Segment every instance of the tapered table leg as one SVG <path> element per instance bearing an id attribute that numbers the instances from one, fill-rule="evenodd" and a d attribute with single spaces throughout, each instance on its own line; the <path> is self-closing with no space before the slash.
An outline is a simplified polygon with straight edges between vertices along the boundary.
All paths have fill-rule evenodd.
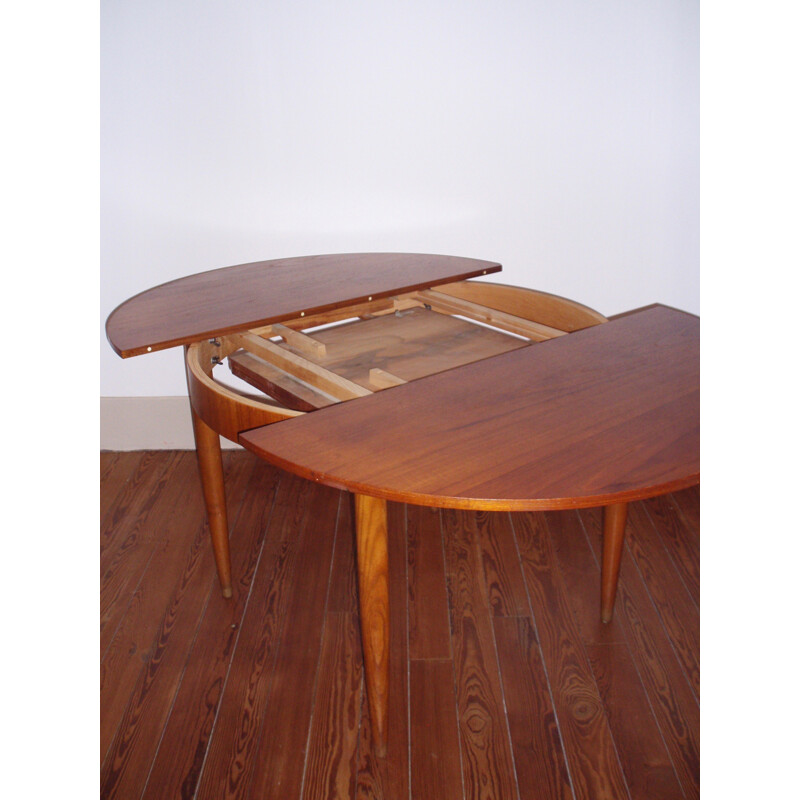
<path id="1" fill-rule="evenodd" d="M 202 420 L 192 408 L 192 419 L 198 460 L 202 485 L 218 576 L 223 596 L 227 598 L 232 596 L 231 568 L 225 493 L 219 435 Z"/>
<path id="2" fill-rule="evenodd" d="M 604 527 L 601 585 L 601 618 L 604 623 L 610 622 L 612 618 L 616 594 L 619 569 L 623 548 L 624 538 L 628 507 L 627 503 L 610 504 L 604 508 L 603 529 Z"/>
<path id="3" fill-rule="evenodd" d="M 386 753 L 386 742 L 388 699 L 389 643 L 388 554 L 386 500 L 355 494 L 355 511 L 359 588 L 360 622 L 367 692 L 372 731 L 376 754 L 382 758 Z"/>

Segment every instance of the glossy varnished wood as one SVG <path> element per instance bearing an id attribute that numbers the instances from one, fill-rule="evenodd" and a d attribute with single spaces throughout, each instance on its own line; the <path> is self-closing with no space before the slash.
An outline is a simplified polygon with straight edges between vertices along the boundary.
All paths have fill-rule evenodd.
<path id="1" fill-rule="evenodd" d="M 246 397 L 221 385 L 212 378 L 213 358 L 223 358 L 227 353 L 221 352 L 215 343 L 203 342 L 185 347 L 185 363 L 189 398 L 193 412 L 213 430 L 231 441 L 236 441 L 240 431 L 295 416 L 301 412 Z"/>
<path id="2" fill-rule="evenodd" d="M 365 666 L 367 694 L 376 752 L 381 758 L 386 755 L 389 676 L 389 602 L 388 586 L 389 575 L 386 501 L 368 496 L 356 495 L 354 499 L 356 532 L 362 646 Z"/>
<path id="3" fill-rule="evenodd" d="M 229 547 L 227 513 L 219 434 L 205 424 L 194 411 L 191 412 L 199 467 L 207 515 L 221 590 L 224 597 L 231 597 L 231 564 Z"/>
<path id="4" fill-rule="evenodd" d="M 441 507 L 519 510 L 599 506 L 650 497 L 699 482 L 699 318 L 659 305 L 642 312 L 334 406 L 289 421 L 241 434 L 241 443 L 277 466 L 335 487 L 392 500 Z"/>
<path id="5" fill-rule="evenodd" d="M 495 262 L 441 255 L 361 253 L 302 257 L 263 261 L 206 271 L 157 286 L 133 297 L 118 306 L 107 319 L 106 330 L 110 344 L 119 355 L 127 357 L 284 320 L 396 294 L 499 271 L 501 266 Z"/>
<path id="6" fill-rule="evenodd" d="M 603 509 L 604 517 L 603 552 L 601 594 L 601 617 L 603 622 L 608 623 L 612 619 L 619 569 L 621 560 L 628 509 L 628 503 L 615 503 L 607 506 Z"/>
<path id="7" fill-rule="evenodd" d="M 663 497 L 675 514 L 652 515 L 650 501 L 631 503 L 614 619 L 603 626 L 597 614 L 603 540 L 600 509 L 538 513 L 457 512 L 388 503 L 390 658 L 387 756 L 376 757 L 356 616 L 358 602 L 353 509 L 349 496 L 275 470 L 246 452 L 223 451 L 234 577 L 232 599 L 219 596 L 193 453 L 102 454 L 104 550 L 147 548 L 146 568 L 129 558 L 112 558 L 117 576 L 103 605 L 117 622 L 115 635 L 104 653 L 101 688 L 101 797 L 271 798 L 318 799 L 498 798 L 674 800 L 699 797 L 699 709 L 688 666 L 699 661 L 693 630 L 699 613 L 687 590 L 684 577 L 697 573 L 697 492 L 694 488 Z"/>

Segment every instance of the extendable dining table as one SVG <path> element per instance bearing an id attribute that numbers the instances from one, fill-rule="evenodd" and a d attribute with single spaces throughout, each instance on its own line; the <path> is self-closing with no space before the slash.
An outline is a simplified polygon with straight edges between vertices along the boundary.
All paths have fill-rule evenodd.
<path id="1" fill-rule="evenodd" d="M 354 494 L 361 634 L 371 724 L 379 755 L 386 752 L 389 660 L 389 581 L 387 500 L 437 507 L 497 511 L 525 511 L 604 507 L 604 526 L 600 612 L 603 622 L 611 621 L 629 503 L 699 484 L 699 318 L 657 303 L 610 319 L 575 301 L 543 292 L 479 280 L 502 269 L 496 262 L 449 256 L 389 253 L 364 253 L 302 257 L 252 263 L 195 274 L 145 291 L 118 306 L 106 321 L 108 340 L 122 358 L 183 345 L 198 460 L 222 595 L 231 597 L 232 585 L 219 435 L 238 443 L 279 468 Z"/>

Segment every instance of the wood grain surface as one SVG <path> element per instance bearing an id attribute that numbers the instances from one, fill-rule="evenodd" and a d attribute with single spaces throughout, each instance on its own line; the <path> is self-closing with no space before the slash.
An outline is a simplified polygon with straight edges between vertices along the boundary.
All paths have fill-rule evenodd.
<path id="1" fill-rule="evenodd" d="M 367 695 L 376 753 L 380 758 L 386 755 L 389 666 L 389 650 L 388 537 L 386 501 L 372 497 L 355 495 L 356 548 L 359 582 L 360 623 Z"/>
<path id="2" fill-rule="evenodd" d="M 205 609 L 163 733 L 158 751 L 149 774 L 143 800 L 156 800 L 160 797 L 180 797 L 186 785 L 196 785 L 201 775 L 207 751 L 216 723 L 230 664 L 230 655 L 238 644 L 242 621 L 268 534 L 274 506 L 274 496 L 280 482 L 280 474 L 259 469 L 257 464 L 251 464 L 243 482 L 249 493 L 262 499 L 259 503 L 242 502 L 241 489 L 232 478 L 233 499 L 232 510 L 240 510 L 232 526 L 231 537 L 235 545 L 233 552 L 233 566 L 236 577 L 233 598 L 225 599 L 214 586 L 208 594 Z M 266 549 L 266 561 L 271 549 L 271 541 Z"/>
<path id="3" fill-rule="evenodd" d="M 316 362 L 325 368 L 370 390 L 377 388 L 369 377 L 371 368 L 381 368 L 405 381 L 409 381 L 479 360 L 528 345 L 526 341 L 444 314 L 439 314 L 424 308 L 413 308 L 396 315 L 392 314 L 338 326 L 316 332 L 315 336 L 319 341 L 328 345 L 326 355 L 314 358 Z"/>
<path id="4" fill-rule="evenodd" d="M 427 659 L 410 661 L 411 770 L 411 796 L 422 798 L 440 798 L 444 800 L 461 800 L 465 797 L 461 766 L 457 709 L 453 699 L 454 678 L 452 660 Z"/>
<path id="5" fill-rule="evenodd" d="M 359 493 L 404 502 L 442 507 L 522 510 L 588 507 L 644 498 L 689 486 L 699 481 L 699 318 L 659 305 L 639 313 L 392 388 L 240 435 L 240 442 L 271 463 L 312 480 Z"/>
<path id="6" fill-rule="evenodd" d="M 252 798 L 394 800 L 413 798 L 526 798 L 592 800 L 603 797 L 664 800 L 699 797 L 699 706 L 687 667 L 699 661 L 694 635 L 699 615 L 684 578 L 697 572 L 699 490 L 691 488 L 663 498 L 674 512 L 666 529 L 647 501 L 631 504 L 614 620 L 603 626 L 597 614 L 602 542 L 601 510 L 505 513 L 445 511 L 388 502 L 390 652 L 388 749 L 385 759 L 375 755 L 356 617 L 357 589 L 352 497 L 278 471 L 246 451 L 223 452 L 231 535 L 233 597 L 225 601 L 218 590 L 193 453 L 102 454 L 101 460 L 104 551 L 115 566 L 115 580 L 104 585 L 103 606 L 115 623 L 101 668 L 101 798 Z M 145 564 L 120 556 L 128 539 L 130 551 L 149 552 Z"/>
<path id="7" fill-rule="evenodd" d="M 699 798 L 700 746 L 700 723 L 699 704 L 664 627 L 662 611 L 653 601 L 651 591 L 634 558 L 626 557 L 628 564 L 621 567 L 614 625 L 619 626 L 619 633 L 628 643 L 641 680 L 645 687 L 686 798 Z M 578 512 L 587 534 L 587 543 L 592 549 L 599 566 L 602 544 L 600 511 L 593 509 Z M 659 584 L 659 592 L 669 596 L 680 596 L 684 589 L 680 580 L 673 570 L 668 569 L 662 574 L 648 576 Z M 628 546 L 642 534 L 634 527 L 640 516 L 634 513 L 631 519 L 632 535 L 627 538 Z M 692 492 L 691 488 L 671 496 L 682 499 Z M 696 609 L 691 624 L 699 624 L 699 613 Z"/>
<path id="8" fill-rule="evenodd" d="M 151 752 L 152 740 L 159 738 L 170 715 L 176 691 L 181 683 L 187 650 L 195 637 L 187 620 L 196 620 L 206 604 L 208 577 L 215 572 L 202 515 L 193 513 L 198 497 L 184 494 L 192 509 L 182 509 L 179 502 L 173 501 L 160 531 L 167 543 L 152 560 L 136 591 L 137 602 L 132 603 L 119 626 L 103 662 L 101 688 L 112 685 L 129 689 L 103 710 L 108 714 L 120 703 L 124 703 L 124 711 L 109 745 L 105 736 L 100 737 L 106 769 L 101 787 L 102 796 L 126 798 L 145 776 L 138 771 L 147 759 L 142 755 Z M 237 472 L 252 470 L 252 466 L 238 460 L 229 460 L 231 482 L 236 488 L 230 499 L 237 512 L 246 482 Z M 153 620 L 154 609 L 159 609 L 159 616 Z M 183 481 L 174 480 L 177 489 Z M 101 731 L 110 730 L 101 724 Z"/>
<path id="9" fill-rule="evenodd" d="M 563 576 L 551 566 L 555 563 L 552 541 L 544 515 L 514 515 L 514 527 L 541 649 L 549 674 L 554 706 L 566 752 L 570 752 L 570 774 L 576 798 L 626 797 L 625 781 L 608 721 L 576 623 L 569 613 L 569 601 Z"/>
<path id="10" fill-rule="evenodd" d="M 503 714 L 504 699 L 497 665 L 491 613 L 480 572 L 481 566 L 478 550 L 474 515 L 454 510 L 443 512 L 443 532 L 451 615 L 451 633 L 462 758 L 462 774 L 466 797 L 481 800 L 496 798 L 519 798 L 514 773 L 514 762 L 508 727 Z"/>
<path id="11" fill-rule="evenodd" d="M 411 659 L 451 659 L 449 607 L 444 569 L 440 515 L 436 510 L 417 506 L 408 507 L 407 519 L 408 576 L 409 588 L 408 598 L 409 654 Z"/>
<path id="12" fill-rule="evenodd" d="M 262 731 L 273 698 L 272 681 L 288 608 L 293 596 L 293 582 L 299 571 L 298 564 L 310 549 L 305 522 L 307 507 L 314 498 L 314 487 L 308 483 L 287 476 L 281 478 L 280 489 L 267 527 L 264 547 L 257 567 L 244 616 L 240 623 L 234 652 L 247 655 L 232 659 L 229 653 L 225 689 L 217 711 L 213 737 L 204 754 L 201 774 L 191 782 L 197 797 L 222 798 L 246 797 L 256 768 L 256 754 Z"/>
<path id="13" fill-rule="evenodd" d="M 311 256 L 263 261 L 206 271 L 175 280 L 147 290 L 125 301 L 112 312 L 106 323 L 106 333 L 112 348 L 122 357 L 137 355 L 305 315 L 309 316 L 330 309 L 499 271 L 501 266 L 494 262 L 452 256 L 396 253 L 361 253 Z"/>
<path id="14" fill-rule="evenodd" d="M 391 757 L 377 757 L 366 693 L 362 692 L 362 705 L 356 797 L 360 800 L 405 800 L 409 795 L 409 782 L 414 772 L 410 765 L 414 754 L 410 752 L 411 732 L 414 722 L 410 691 L 410 670 L 401 668 L 389 672 L 389 700 L 388 717 L 391 721 L 387 733 L 387 754 L 391 752 Z M 390 663 L 402 665 L 409 664 L 408 633 L 408 602 L 406 524 L 406 505 L 387 503 L 389 561 L 391 565 L 389 588 L 390 638 Z M 354 575 L 355 559 L 348 566 L 348 573 Z"/>
<path id="15" fill-rule="evenodd" d="M 527 289 L 520 292 L 520 287 L 480 281 L 465 281 L 437 287 L 436 291 L 508 313 L 564 331 L 570 332 L 605 322 L 606 318 L 595 310 L 569 299 L 536 290 Z"/>
<path id="16" fill-rule="evenodd" d="M 501 671 L 508 723 L 520 796 L 524 800 L 541 797 L 550 800 L 569 800 L 573 797 L 570 785 L 567 762 L 550 691 L 550 686 L 534 625 L 529 613 L 519 617 L 496 617 L 494 623 L 499 667 Z"/>

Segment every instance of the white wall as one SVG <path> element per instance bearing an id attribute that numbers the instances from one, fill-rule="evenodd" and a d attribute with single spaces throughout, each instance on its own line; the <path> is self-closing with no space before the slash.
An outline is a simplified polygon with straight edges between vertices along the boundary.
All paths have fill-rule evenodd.
<path id="1" fill-rule="evenodd" d="M 107 0 L 102 4 L 101 115 L 102 119 L 101 322 L 118 303 L 142 289 L 196 271 L 256 260 L 317 253 L 381 250 L 445 253 L 497 260 L 505 266 L 497 280 L 567 295 L 609 314 L 657 301 L 699 313 L 699 13 L 697 0 L 580 0 L 375 2 Z M 101 396 L 166 396 L 186 393 L 179 350 L 122 361 L 112 353 L 101 331 Z"/>

